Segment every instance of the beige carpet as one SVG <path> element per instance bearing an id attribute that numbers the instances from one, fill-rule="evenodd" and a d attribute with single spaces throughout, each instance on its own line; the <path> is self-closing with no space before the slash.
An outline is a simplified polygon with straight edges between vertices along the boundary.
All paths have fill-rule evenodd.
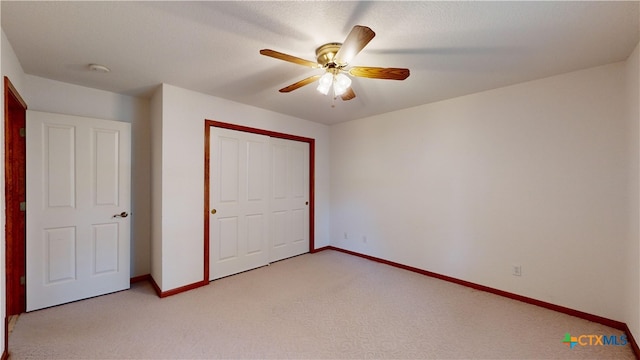
<path id="1" fill-rule="evenodd" d="M 621 331 L 577 318 L 334 251 L 326 251 L 315 254 L 307 254 L 214 282 L 205 287 L 163 299 L 158 298 L 149 283 L 134 284 L 130 290 L 21 315 L 10 337 L 9 348 L 12 359 L 123 359 L 297 358 L 456 359 L 462 358 L 507 359 L 634 359 L 630 346 L 577 346 L 573 349 L 562 343 L 565 334 L 623 335 Z"/>

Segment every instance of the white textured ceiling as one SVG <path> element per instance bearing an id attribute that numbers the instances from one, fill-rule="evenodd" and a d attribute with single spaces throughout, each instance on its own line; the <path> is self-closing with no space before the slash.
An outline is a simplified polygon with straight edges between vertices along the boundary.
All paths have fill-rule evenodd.
<path id="1" fill-rule="evenodd" d="M 387 112 L 584 68 L 625 60 L 640 40 L 639 2 L 228 2 L 1 2 L 2 27 L 26 73 L 65 82 L 136 96 L 149 96 L 159 83 L 165 83 L 313 121 L 330 124 Z M 355 24 L 370 26 L 377 35 L 350 65 L 410 68 L 411 76 L 404 81 L 354 78 L 352 87 L 358 97 L 350 101 L 336 100 L 333 108 L 331 97 L 319 94 L 314 83 L 287 94 L 279 93 L 278 89 L 321 71 L 259 55 L 259 49 L 268 48 L 315 61 L 315 48 L 327 42 L 342 42 Z M 107 74 L 87 71 L 88 63 L 104 64 L 113 70 Z"/>

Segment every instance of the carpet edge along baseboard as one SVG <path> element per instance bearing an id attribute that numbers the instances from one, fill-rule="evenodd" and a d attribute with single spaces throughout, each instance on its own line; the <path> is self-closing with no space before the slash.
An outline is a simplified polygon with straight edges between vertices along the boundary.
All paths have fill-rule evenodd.
<path id="1" fill-rule="evenodd" d="M 562 313 L 605 325 L 625 332 L 636 358 L 640 359 L 640 349 L 627 324 L 622 322 L 558 305 L 528 297 L 463 280 L 414 267 L 372 256 L 345 249 L 332 246 L 327 246 L 313 250 L 313 253 L 329 250 L 336 251 L 366 259 L 424 275 L 472 288 L 478 290 L 487 292 L 515 300 L 538 306 Z"/>

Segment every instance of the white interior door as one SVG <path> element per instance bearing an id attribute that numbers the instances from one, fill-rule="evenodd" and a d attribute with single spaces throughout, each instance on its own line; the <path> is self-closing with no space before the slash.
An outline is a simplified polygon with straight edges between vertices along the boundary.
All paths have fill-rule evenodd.
<path id="1" fill-rule="evenodd" d="M 210 214 L 210 279 L 213 280 L 268 264 L 269 195 L 269 137 L 250 133 L 210 127 L 210 203 L 216 214 Z"/>
<path id="2" fill-rule="evenodd" d="M 27 126 L 26 131 L 27 157 L 27 311 L 43 308 L 129 288 L 130 271 L 130 218 L 125 215 L 130 209 L 130 173 L 131 167 L 130 152 L 131 132 L 129 123 L 31 111 L 27 111 Z"/>
<path id="3" fill-rule="evenodd" d="M 271 138 L 271 151 L 272 155 L 271 166 L 272 188 L 270 193 L 271 199 L 271 225 L 270 248 L 270 262 L 276 261 L 309 252 L 309 143 L 283 139 Z"/>

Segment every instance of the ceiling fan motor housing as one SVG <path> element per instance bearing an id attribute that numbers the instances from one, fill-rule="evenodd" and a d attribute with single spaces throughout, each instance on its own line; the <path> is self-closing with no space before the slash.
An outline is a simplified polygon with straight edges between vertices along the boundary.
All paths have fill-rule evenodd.
<path id="1" fill-rule="evenodd" d="M 328 43 L 321 46 L 316 49 L 317 62 L 324 68 L 333 68 L 341 66 L 333 62 L 336 54 L 342 45 L 342 43 Z"/>

